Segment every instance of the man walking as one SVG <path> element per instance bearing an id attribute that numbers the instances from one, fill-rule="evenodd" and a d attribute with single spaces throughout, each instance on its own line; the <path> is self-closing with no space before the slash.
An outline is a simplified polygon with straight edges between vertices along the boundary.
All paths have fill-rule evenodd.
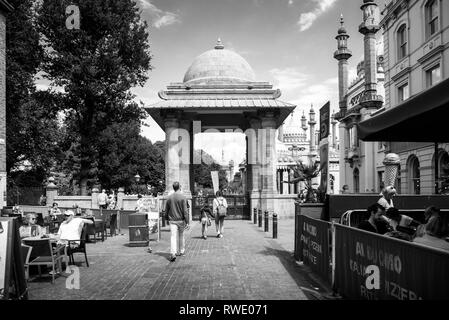
<path id="1" fill-rule="evenodd" d="M 107 203 L 108 197 L 104 188 L 102 191 L 103 192 L 98 195 L 98 203 L 99 207 L 103 209 L 107 209 Z"/>
<path id="2" fill-rule="evenodd" d="M 172 262 L 176 260 L 176 256 L 184 256 L 185 252 L 185 245 L 184 230 L 189 227 L 190 219 L 189 215 L 187 199 L 180 191 L 180 186 L 179 182 L 173 182 L 173 188 L 174 192 L 168 196 L 166 202 L 165 206 L 165 210 L 167 217 L 169 221 L 171 234 L 171 254 L 170 261 Z"/>

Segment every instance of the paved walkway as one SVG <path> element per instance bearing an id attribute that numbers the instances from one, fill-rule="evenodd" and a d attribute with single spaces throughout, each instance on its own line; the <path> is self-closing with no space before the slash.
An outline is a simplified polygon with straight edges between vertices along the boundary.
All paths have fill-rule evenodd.
<path id="1" fill-rule="evenodd" d="M 51 284 L 51 278 L 45 277 L 29 282 L 29 299 L 107 299 L 196 300 L 300 300 L 321 298 L 316 292 L 329 293 L 310 274 L 305 268 L 297 265 L 292 258 L 294 220 L 289 219 L 279 221 L 279 240 L 273 240 L 270 233 L 265 233 L 249 221 L 225 221 L 225 237 L 221 239 L 214 238 L 215 228 L 209 228 L 209 237 L 206 241 L 200 238 L 200 226 L 198 222 L 194 222 L 191 229 L 186 235 L 186 256 L 177 258 L 175 262 L 169 262 L 169 241 L 170 235 L 168 227 L 162 228 L 162 241 L 152 242 L 153 254 L 146 253 L 146 248 L 127 246 L 128 234 L 109 238 L 103 242 L 88 244 L 88 256 L 90 267 L 86 267 L 82 255 L 75 256 L 80 272 L 80 289 L 66 289 L 66 277 L 57 277 L 55 284 Z"/>

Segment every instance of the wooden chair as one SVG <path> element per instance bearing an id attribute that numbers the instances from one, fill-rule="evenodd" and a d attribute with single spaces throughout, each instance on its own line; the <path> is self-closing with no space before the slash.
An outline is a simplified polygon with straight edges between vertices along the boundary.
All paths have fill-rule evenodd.
<path id="1" fill-rule="evenodd" d="M 29 276 L 29 261 L 33 247 L 27 245 L 21 244 L 21 249 L 22 257 L 24 264 L 25 278 L 28 282 Z"/>
<path id="2" fill-rule="evenodd" d="M 69 257 L 69 263 L 71 264 L 75 264 L 74 261 L 73 254 L 76 253 L 84 253 L 86 265 L 89 267 L 86 250 L 87 234 L 87 224 L 84 224 L 82 230 L 81 235 L 79 240 L 73 240 L 69 241 L 67 248 L 67 253 Z M 79 245 L 75 247 L 72 246 L 79 242 Z"/>
<path id="3" fill-rule="evenodd" d="M 41 266 L 44 265 L 46 266 L 51 265 L 52 269 L 52 283 L 54 284 L 55 275 L 57 270 L 62 271 L 62 266 L 61 262 L 64 257 L 64 246 L 57 245 L 54 249 L 52 246 L 50 238 L 42 238 L 44 239 L 28 240 L 24 240 L 25 245 L 33 247 L 31 256 L 28 263 L 28 266 L 37 265 L 39 272 L 39 276 L 41 276 Z"/>

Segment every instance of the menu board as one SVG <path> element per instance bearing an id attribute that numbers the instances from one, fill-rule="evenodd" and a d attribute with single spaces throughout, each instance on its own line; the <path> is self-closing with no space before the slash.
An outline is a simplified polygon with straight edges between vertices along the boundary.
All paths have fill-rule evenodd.
<path id="1" fill-rule="evenodd" d="M 10 271 L 11 259 L 10 261 L 11 248 L 10 250 L 11 242 L 11 237 L 10 237 L 12 226 L 12 221 L 0 220 L 0 299 L 7 298 L 8 293 L 7 291 L 9 287 Z"/>
<path id="2" fill-rule="evenodd" d="M 140 202 L 138 206 L 138 213 L 146 213 L 148 217 L 149 234 L 158 234 L 158 240 L 160 240 L 159 216 L 159 202 L 160 202 L 158 197 L 144 197 L 139 200 Z"/>

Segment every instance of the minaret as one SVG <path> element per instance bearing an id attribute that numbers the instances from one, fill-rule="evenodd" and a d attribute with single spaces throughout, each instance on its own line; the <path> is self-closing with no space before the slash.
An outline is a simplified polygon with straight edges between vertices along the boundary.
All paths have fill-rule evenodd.
<path id="1" fill-rule="evenodd" d="M 349 36 L 344 26 L 344 19 L 342 14 L 340 21 L 341 26 L 338 31 L 338 35 L 336 37 L 338 50 L 334 53 L 334 57 L 338 62 L 338 71 L 339 93 L 339 105 L 341 113 L 344 114 L 347 108 L 346 97 L 348 90 L 348 61 L 352 56 L 352 52 L 348 48 L 348 42 Z"/>
<path id="2" fill-rule="evenodd" d="M 301 127 L 304 132 L 305 140 L 307 136 L 307 128 L 308 130 L 307 123 L 307 119 L 306 119 L 304 111 L 303 110 L 303 114 L 301 118 Z"/>
<path id="3" fill-rule="evenodd" d="M 360 7 L 363 12 L 363 22 L 359 27 L 359 32 L 364 35 L 364 43 L 365 85 L 365 89 L 363 97 L 361 100 L 362 107 L 367 108 L 373 108 L 377 109 L 381 107 L 383 103 L 383 100 L 381 96 L 377 95 L 377 65 L 376 34 L 380 29 L 380 11 L 378 6 L 374 0 L 363 0 L 363 5 Z"/>
<path id="4" fill-rule="evenodd" d="M 334 115 L 331 116 L 332 134 L 332 148 L 336 149 L 337 147 L 336 127 L 337 122 L 334 116 Z"/>
<path id="5" fill-rule="evenodd" d="M 311 153 L 315 151 L 316 150 L 315 133 L 315 127 L 316 123 L 315 116 L 315 112 L 313 108 L 313 104 L 312 103 L 311 108 L 309 114 L 310 118 L 308 123 L 310 127 L 310 151 Z"/>

